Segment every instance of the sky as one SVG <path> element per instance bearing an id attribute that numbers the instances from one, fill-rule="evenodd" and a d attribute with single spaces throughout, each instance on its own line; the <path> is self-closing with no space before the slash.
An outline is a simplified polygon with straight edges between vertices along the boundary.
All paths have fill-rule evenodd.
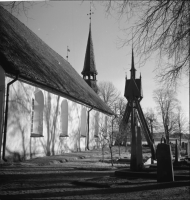
<path id="1" fill-rule="evenodd" d="M 39 37 L 66 60 L 67 52 L 67 45 L 70 50 L 68 57 L 68 60 L 74 69 L 81 75 L 83 68 L 89 29 L 89 18 L 88 14 L 90 10 L 90 1 L 76 1 L 53 1 L 45 3 L 41 2 L 37 2 L 28 9 L 27 16 L 22 12 L 13 14 Z M 95 2 L 92 8 L 93 15 L 92 16 L 91 26 L 96 66 L 98 73 L 97 78 L 98 82 L 103 81 L 108 81 L 113 83 L 115 87 L 119 90 L 122 96 L 124 96 L 125 79 L 126 73 L 128 78 L 130 77 L 131 59 L 131 51 L 132 47 L 130 46 L 119 47 L 120 42 L 119 38 L 124 38 L 126 36 L 120 27 L 129 27 L 130 24 L 123 21 L 119 21 L 115 16 L 107 16 L 104 6 L 99 2 Z M 144 66 L 139 68 L 137 64 L 135 65 L 136 71 L 136 77 L 142 76 L 143 96 L 141 103 L 143 110 L 150 108 L 155 109 L 156 105 L 153 99 L 153 91 L 160 86 L 155 81 L 155 74 L 154 70 L 156 67 L 157 61 L 156 63 L 157 58 L 151 57 Z M 177 98 L 181 101 L 181 105 L 185 115 L 189 120 L 189 85 L 187 80 L 183 80 L 181 86 L 177 89 L 178 94 Z M 134 51 L 135 63 L 137 59 Z M 131 35 L 127 36 L 127 37 L 131 38 Z"/>

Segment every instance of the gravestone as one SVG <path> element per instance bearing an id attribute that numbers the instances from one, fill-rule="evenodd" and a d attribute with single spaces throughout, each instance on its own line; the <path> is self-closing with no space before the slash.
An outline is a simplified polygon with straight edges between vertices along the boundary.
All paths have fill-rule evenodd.
<path id="1" fill-rule="evenodd" d="M 188 141 L 187 146 L 187 154 L 189 158 L 190 156 L 190 141 Z"/>
<path id="2" fill-rule="evenodd" d="M 184 143 L 185 155 L 189 154 L 187 152 L 187 147 L 188 143 Z"/>
<path id="3" fill-rule="evenodd" d="M 161 143 L 166 143 L 166 139 L 163 134 L 160 142 Z"/>
<path id="4" fill-rule="evenodd" d="M 173 166 L 172 159 L 171 148 L 169 144 L 161 143 L 157 145 L 157 182 L 167 182 L 174 181 L 174 177 Z"/>
<path id="5" fill-rule="evenodd" d="M 178 163 L 180 158 L 179 159 L 180 155 L 180 147 L 179 147 L 177 139 L 176 138 L 175 151 L 175 159 L 174 163 L 177 164 Z"/>
<path id="6" fill-rule="evenodd" d="M 136 126 L 134 130 L 135 130 L 134 134 L 132 136 L 131 156 L 130 165 L 130 169 L 134 171 L 141 171 L 144 165 L 143 165 L 142 148 L 142 143 L 141 128 L 138 126 Z"/>

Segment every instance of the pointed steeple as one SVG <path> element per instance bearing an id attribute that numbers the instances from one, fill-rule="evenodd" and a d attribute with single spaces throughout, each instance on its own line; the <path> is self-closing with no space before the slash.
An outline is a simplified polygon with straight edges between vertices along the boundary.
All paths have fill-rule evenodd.
<path id="1" fill-rule="evenodd" d="M 81 73 L 83 76 L 84 79 L 84 76 L 88 76 L 92 75 L 93 76 L 98 74 L 96 69 L 95 60 L 93 45 L 92 38 L 91 29 L 91 25 L 90 23 L 89 32 L 87 44 L 85 57 L 83 71 Z"/>
<path id="2" fill-rule="evenodd" d="M 87 83 L 96 93 L 98 92 L 98 88 L 96 84 L 96 75 L 98 74 L 96 68 L 94 52 L 92 37 L 91 28 L 91 16 L 93 13 L 91 11 L 91 7 L 90 9 L 90 13 L 87 15 L 91 15 L 90 16 L 89 20 L 90 18 L 89 32 L 87 44 L 85 57 L 83 71 L 81 73 L 83 76 L 83 78 Z"/>
<path id="3" fill-rule="evenodd" d="M 131 68 L 130 72 L 131 70 L 131 79 L 133 77 L 135 80 L 135 76 L 136 70 L 134 66 L 134 59 L 133 46 L 132 49 L 132 57 Z"/>

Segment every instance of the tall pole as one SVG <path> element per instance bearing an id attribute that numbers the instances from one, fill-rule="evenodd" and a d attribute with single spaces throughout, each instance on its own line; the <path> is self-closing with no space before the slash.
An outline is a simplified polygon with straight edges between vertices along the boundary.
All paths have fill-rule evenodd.
<path id="1" fill-rule="evenodd" d="M 94 107 L 90 108 L 88 111 L 87 122 L 88 129 L 87 136 L 86 140 L 87 139 L 86 149 L 89 150 L 89 137 L 90 127 L 89 123 L 90 125 L 90 112 L 93 108 Z"/>
<path id="2" fill-rule="evenodd" d="M 131 104 L 132 108 L 131 113 L 131 132 L 132 136 L 131 141 L 131 153 L 130 168 L 132 170 L 136 170 L 137 159 L 136 158 L 137 154 L 136 149 L 137 138 L 136 135 L 137 137 L 136 130 L 136 111 L 134 107 L 134 105 L 135 107 L 134 102 L 132 98 Z"/>
<path id="3" fill-rule="evenodd" d="M 169 144 L 169 132 L 168 128 L 169 124 L 168 116 L 167 115 L 166 122 L 166 144 Z"/>
<path id="4" fill-rule="evenodd" d="M 9 89 L 10 85 L 14 83 L 14 82 L 18 80 L 19 74 L 17 74 L 15 78 L 16 79 L 14 79 L 10 82 L 7 84 L 7 88 L 6 99 L 5 112 L 5 116 L 4 131 L 3 146 L 3 153 L 2 157 L 5 162 L 7 162 L 7 161 L 5 157 L 6 143 L 7 127 L 8 116 L 9 100 Z"/>

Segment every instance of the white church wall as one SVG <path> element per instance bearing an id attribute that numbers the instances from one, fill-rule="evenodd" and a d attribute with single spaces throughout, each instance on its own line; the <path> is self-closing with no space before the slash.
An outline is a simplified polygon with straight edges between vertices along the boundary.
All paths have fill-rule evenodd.
<path id="1" fill-rule="evenodd" d="M 8 118 L 7 129 L 6 150 L 6 156 L 9 155 L 15 157 L 28 157 L 29 151 L 30 153 L 31 144 L 29 145 L 30 141 L 31 115 L 30 117 L 31 110 L 30 106 L 31 102 L 31 98 L 33 95 L 33 91 L 34 93 L 33 87 L 29 86 L 30 85 L 25 86 L 20 82 L 16 81 L 18 82 L 16 82 L 10 86 L 9 101 L 9 107 Z M 13 79 L 7 78 L 6 79 L 6 84 L 5 84 L 7 87 L 7 83 L 11 81 Z"/>
<path id="2" fill-rule="evenodd" d="M 26 159 L 48 155 L 56 155 L 64 153 L 75 152 L 80 150 L 84 151 L 86 147 L 87 141 L 86 137 L 81 137 L 81 132 L 84 136 L 88 133 L 87 124 L 87 111 L 90 109 L 85 106 L 51 93 L 44 90 L 19 81 L 17 81 L 12 85 L 10 86 L 9 107 L 7 132 L 6 151 L 6 157 L 17 159 Z M 42 133 L 39 133 L 41 129 L 35 128 L 34 132 L 34 119 L 38 119 L 34 117 L 34 107 L 32 103 L 34 101 L 37 106 L 37 101 L 35 102 L 35 93 L 38 89 L 42 92 L 44 100 L 43 117 L 43 124 Z M 98 112 L 99 121 L 104 121 L 105 115 L 97 111 L 93 110 L 90 113 L 89 147 L 92 149 L 99 147 L 95 137 L 95 117 Z M 63 130 L 60 118 L 66 116 L 62 112 L 61 108 L 63 102 L 68 105 L 68 128 Z M 12 79 L 6 77 L 6 84 L 12 80 Z M 85 109 L 84 120 L 81 115 L 81 114 Z"/>
<path id="3" fill-rule="evenodd" d="M 96 137 L 95 126 L 96 128 L 95 123 L 95 118 L 97 111 L 93 110 L 91 111 L 90 112 L 90 121 L 89 130 L 90 128 L 89 135 L 89 147 L 90 149 L 94 149 L 97 148 Z"/>

